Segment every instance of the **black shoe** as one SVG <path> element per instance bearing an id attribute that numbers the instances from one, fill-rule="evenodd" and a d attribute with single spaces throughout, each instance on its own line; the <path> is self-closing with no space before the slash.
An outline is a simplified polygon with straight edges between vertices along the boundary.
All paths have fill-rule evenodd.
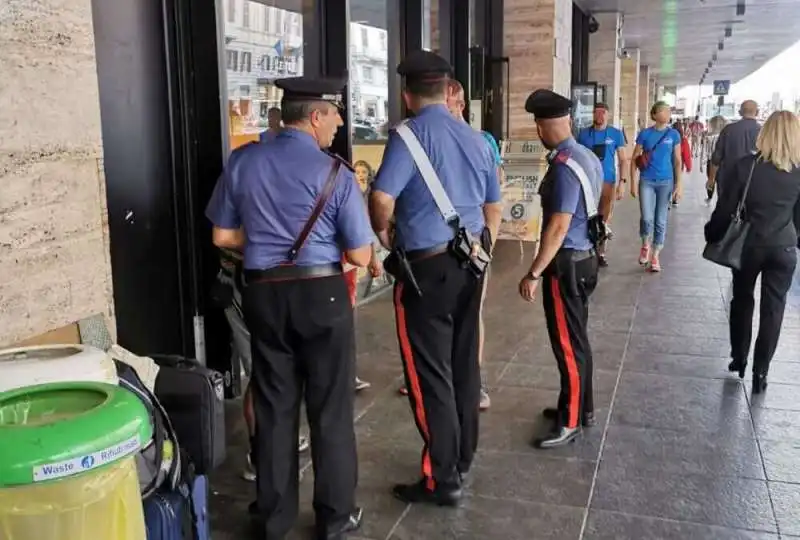
<path id="1" fill-rule="evenodd" d="M 729 363 L 728 368 L 728 372 L 738 372 L 739 378 L 744 380 L 747 364 L 746 360 L 743 361 L 735 359 Z"/>
<path id="2" fill-rule="evenodd" d="M 548 449 L 559 448 L 575 441 L 580 436 L 581 432 L 581 428 L 563 428 L 563 427 L 544 438 L 534 441 L 534 447 L 541 449 Z"/>
<path id="3" fill-rule="evenodd" d="M 414 484 L 401 484 L 395 485 L 392 491 L 394 496 L 398 499 L 406 503 L 425 503 L 440 506 L 457 506 L 462 496 L 462 489 L 455 487 L 449 487 L 439 486 L 433 491 L 428 490 L 426 486 L 426 480 L 424 479 Z"/>
<path id="4" fill-rule="evenodd" d="M 583 416 L 582 423 L 583 427 L 591 427 L 595 426 L 597 422 L 595 416 L 594 412 L 585 412 Z M 542 413 L 545 419 L 555 421 L 558 419 L 558 413 L 557 409 L 553 408 L 545 408 Z"/>
<path id="5" fill-rule="evenodd" d="M 357 531 L 361 526 L 363 522 L 363 509 L 357 507 L 348 517 L 343 524 L 333 527 L 329 527 L 322 531 L 318 532 L 317 537 L 320 540 L 343 540 L 347 534 Z"/>
<path id="6" fill-rule="evenodd" d="M 752 388 L 752 394 L 759 394 L 766 390 L 767 386 L 767 375 L 765 374 L 753 373 Z"/>

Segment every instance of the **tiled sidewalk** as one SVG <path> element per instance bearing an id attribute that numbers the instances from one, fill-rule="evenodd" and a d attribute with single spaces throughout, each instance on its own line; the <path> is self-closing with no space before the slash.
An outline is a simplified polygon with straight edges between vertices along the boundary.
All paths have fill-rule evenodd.
<path id="1" fill-rule="evenodd" d="M 487 330 L 486 367 L 493 405 L 482 417 L 480 449 L 467 497 L 457 510 L 404 505 L 390 496 L 391 484 L 416 479 L 421 446 L 407 401 L 396 393 L 401 380 L 391 299 L 386 296 L 358 310 L 359 374 L 374 385 L 357 398 L 357 428 L 360 462 L 359 502 L 365 507 L 365 522 L 358 539 L 429 540 L 466 539 L 720 540 L 800 538 L 800 281 L 791 290 L 781 343 L 771 371 L 767 393 L 752 399 L 748 379 L 744 384 L 728 373 L 727 304 L 730 280 L 728 272 L 702 260 L 702 226 L 710 210 L 704 206 L 703 181 L 697 174 L 690 179 L 684 204 L 672 211 L 667 247 L 662 257 L 663 274 L 647 276 L 638 265 L 638 205 L 629 199 L 618 205 L 610 263 L 592 300 L 591 335 L 595 356 L 595 398 L 599 423 L 569 448 L 545 452 L 532 449 L 529 441 L 545 428 L 539 412 L 557 401 L 558 375 L 546 335 L 541 303 L 530 306 L 517 297 L 517 283 L 529 264 L 530 252 L 521 256 L 518 244 L 503 244 L 496 255 L 485 313 Z M 229 407 L 230 458 L 213 479 L 212 514 L 216 540 L 248 539 L 246 507 L 253 495 L 253 486 L 239 479 L 246 441 L 237 403 Z M 313 516 L 310 503 L 313 472 L 307 468 L 303 480 L 300 518 L 294 538 L 309 538 Z"/>

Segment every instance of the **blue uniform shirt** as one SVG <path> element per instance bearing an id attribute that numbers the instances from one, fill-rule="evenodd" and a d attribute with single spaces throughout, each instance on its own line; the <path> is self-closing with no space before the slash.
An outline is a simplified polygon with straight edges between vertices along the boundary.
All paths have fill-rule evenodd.
<path id="1" fill-rule="evenodd" d="M 597 156 L 602 161 L 605 183 L 616 183 L 616 163 L 617 149 L 625 147 L 625 137 L 622 131 L 612 126 L 608 126 L 601 130 L 597 130 L 593 126 L 583 129 L 578 133 L 577 141 L 582 145 L 591 150 L 596 146 L 604 145 L 605 149 L 603 153 L 603 157 Z"/>
<path id="2" fill-rule="evenodd" d="M 673 152 L 675 147 L 680 148 L 681 140 L 679 132 L 672 128 L 659 131 L 651 127 L 641 131 L 637 138 L 636 143 L 642 146 L 644 152 L 651 152 L 651 159 L 649 164 L 640 174 L 640 178 L 655 183 L 668 183 L 674 181 L 673 160 Z"/>
<path id="3" fill-rule="evenodd" d="M 268 142 L 273 141 L 276 137 L 280 130 L 267 129 L 259 133 L 259 142 Z"/>
<path id="4" fill-rule="evenodd" d="M 461 220 L 461 225 L 474 234 L 480 233 L 484 226 L 482 204 L 500 202 L 500 190 L 494 158 L 484 138 L 467 123 L 452 116 L 444 105 L 431 105 L 422 109 L 408 124 L 419 140 Z M 447 225 L 436 205 L 406 145 L 397 133 L 391 130 L 380 168 L 371 188 L 385 193 L 396 199 L 395 217 L 398 246 L 410 250 L 424 249 L 449 242 L 454 236 L 452 228 Z"/>
<path id="5" fill-rule="evenodd" d="M 588 233 L 588 213 L 580 180 L 567 165 L 556 159 L 551 162 L 540 189 L 543 218 L 543 228 L 547 227 L 551 218 L 554 213 L 567 213 L 573 215 L 562 248 L 578 250 L 588 250 L 592 248 Z M 568 156 L 582 166 L 592 186 L 595 204 L 599 203 L 603 180 L 603 171 L 601 162 L 592 151 L 577 143 L 576 139 L 570 138 L 557 145 L 556 151 L 562 156 Z"/>
<path id="6" fill-rule="evenodd" d="M 287 254 L 310 216 L 331 170 L 334 158 L 322 151 L 311 136 L 299 130 L 288 128 L 283 130 L 268 144 L 249 144 L 234 151 L 216 186 L 206 210 L 206 215 L 218 228 L 235 229 L 243 226 L 245 232 L 244 269 L 268 269 L 288 261 Z M 341 262 L 342 251 L 369 245 L 373 238 L 362 196 L 351 170 L 342 165 L 333 193 L 295 261 L 296 265 L 305 266 Z"/>
<path id="7" fill-rule="evenodd" d="M 491 150 L 494 161 L 496 166 L 502 166 L 502 159 L 499 147 L 496 140 L 492 134 L 486 131 L 480 131 L 486 140 Z"/>

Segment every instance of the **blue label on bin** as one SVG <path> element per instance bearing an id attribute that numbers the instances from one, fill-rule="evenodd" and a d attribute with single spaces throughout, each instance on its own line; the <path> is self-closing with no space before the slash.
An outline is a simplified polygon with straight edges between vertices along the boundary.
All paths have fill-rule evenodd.
<path id="1" fill-rule="evenodd" d="M 138 435 L 123 442 L 90 454 L 67 460 L 40 465 L 33 468 L 33 482 L 39 482 L 57 479 L 88 471 L 115 461 L 140 450 L 140 443 Z"/>

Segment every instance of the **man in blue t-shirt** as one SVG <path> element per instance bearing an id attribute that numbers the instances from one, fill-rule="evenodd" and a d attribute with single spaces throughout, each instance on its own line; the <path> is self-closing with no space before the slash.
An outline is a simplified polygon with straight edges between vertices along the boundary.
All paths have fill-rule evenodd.
<path id="1" fill-rule="evenodd" d="M 595 106 L 593 117 L 593 125 L 583 129 L 578 133 L 577 140 L 580 144 L 591 150 L 600 160 L 603 166 L 604 181 L 599 209 L 608 227 L 612 218 L 614 200 L 622 198 L 629 170 L 625 147 L 627 140 L 622 131 L 608 124 L 608 108 L 606 104 L 598 102 Z M 605 241 L 598 249 L 599 253 L 599 265 L 607 266 Z M 620 182 L 617 184 L 617 163 L 620 171 Z"/>
<path id="2" fill-rule="evenodd" d="M 452 79 L 448 83 L 448 89 L 447 106 L 453 116 L 461 121 L 465 121 L 463 113 L 465 108 L 465 93 L 463 87 L 459 81 Z M 493 135 L 486 131 L 480 131 L 480 133 L 485 139 L 494 159 L 494 164 L 497 169 L 497 177 L 500 184 L 502 185 L 503 172 L 502 167 L 502 159 L 499 147 Z M 484 278 L 481 300 L 481 310 L 479 324 L 479 362 L 482 366 L 484 343 L 484 325 L 482 315 L 482 309 L 485 299 L 488 280 L 488 272 L 485 280 Z M 486 410 L 492 406 L 483 371 L 482 376 L 480 407 L 481 410 Z"/>

